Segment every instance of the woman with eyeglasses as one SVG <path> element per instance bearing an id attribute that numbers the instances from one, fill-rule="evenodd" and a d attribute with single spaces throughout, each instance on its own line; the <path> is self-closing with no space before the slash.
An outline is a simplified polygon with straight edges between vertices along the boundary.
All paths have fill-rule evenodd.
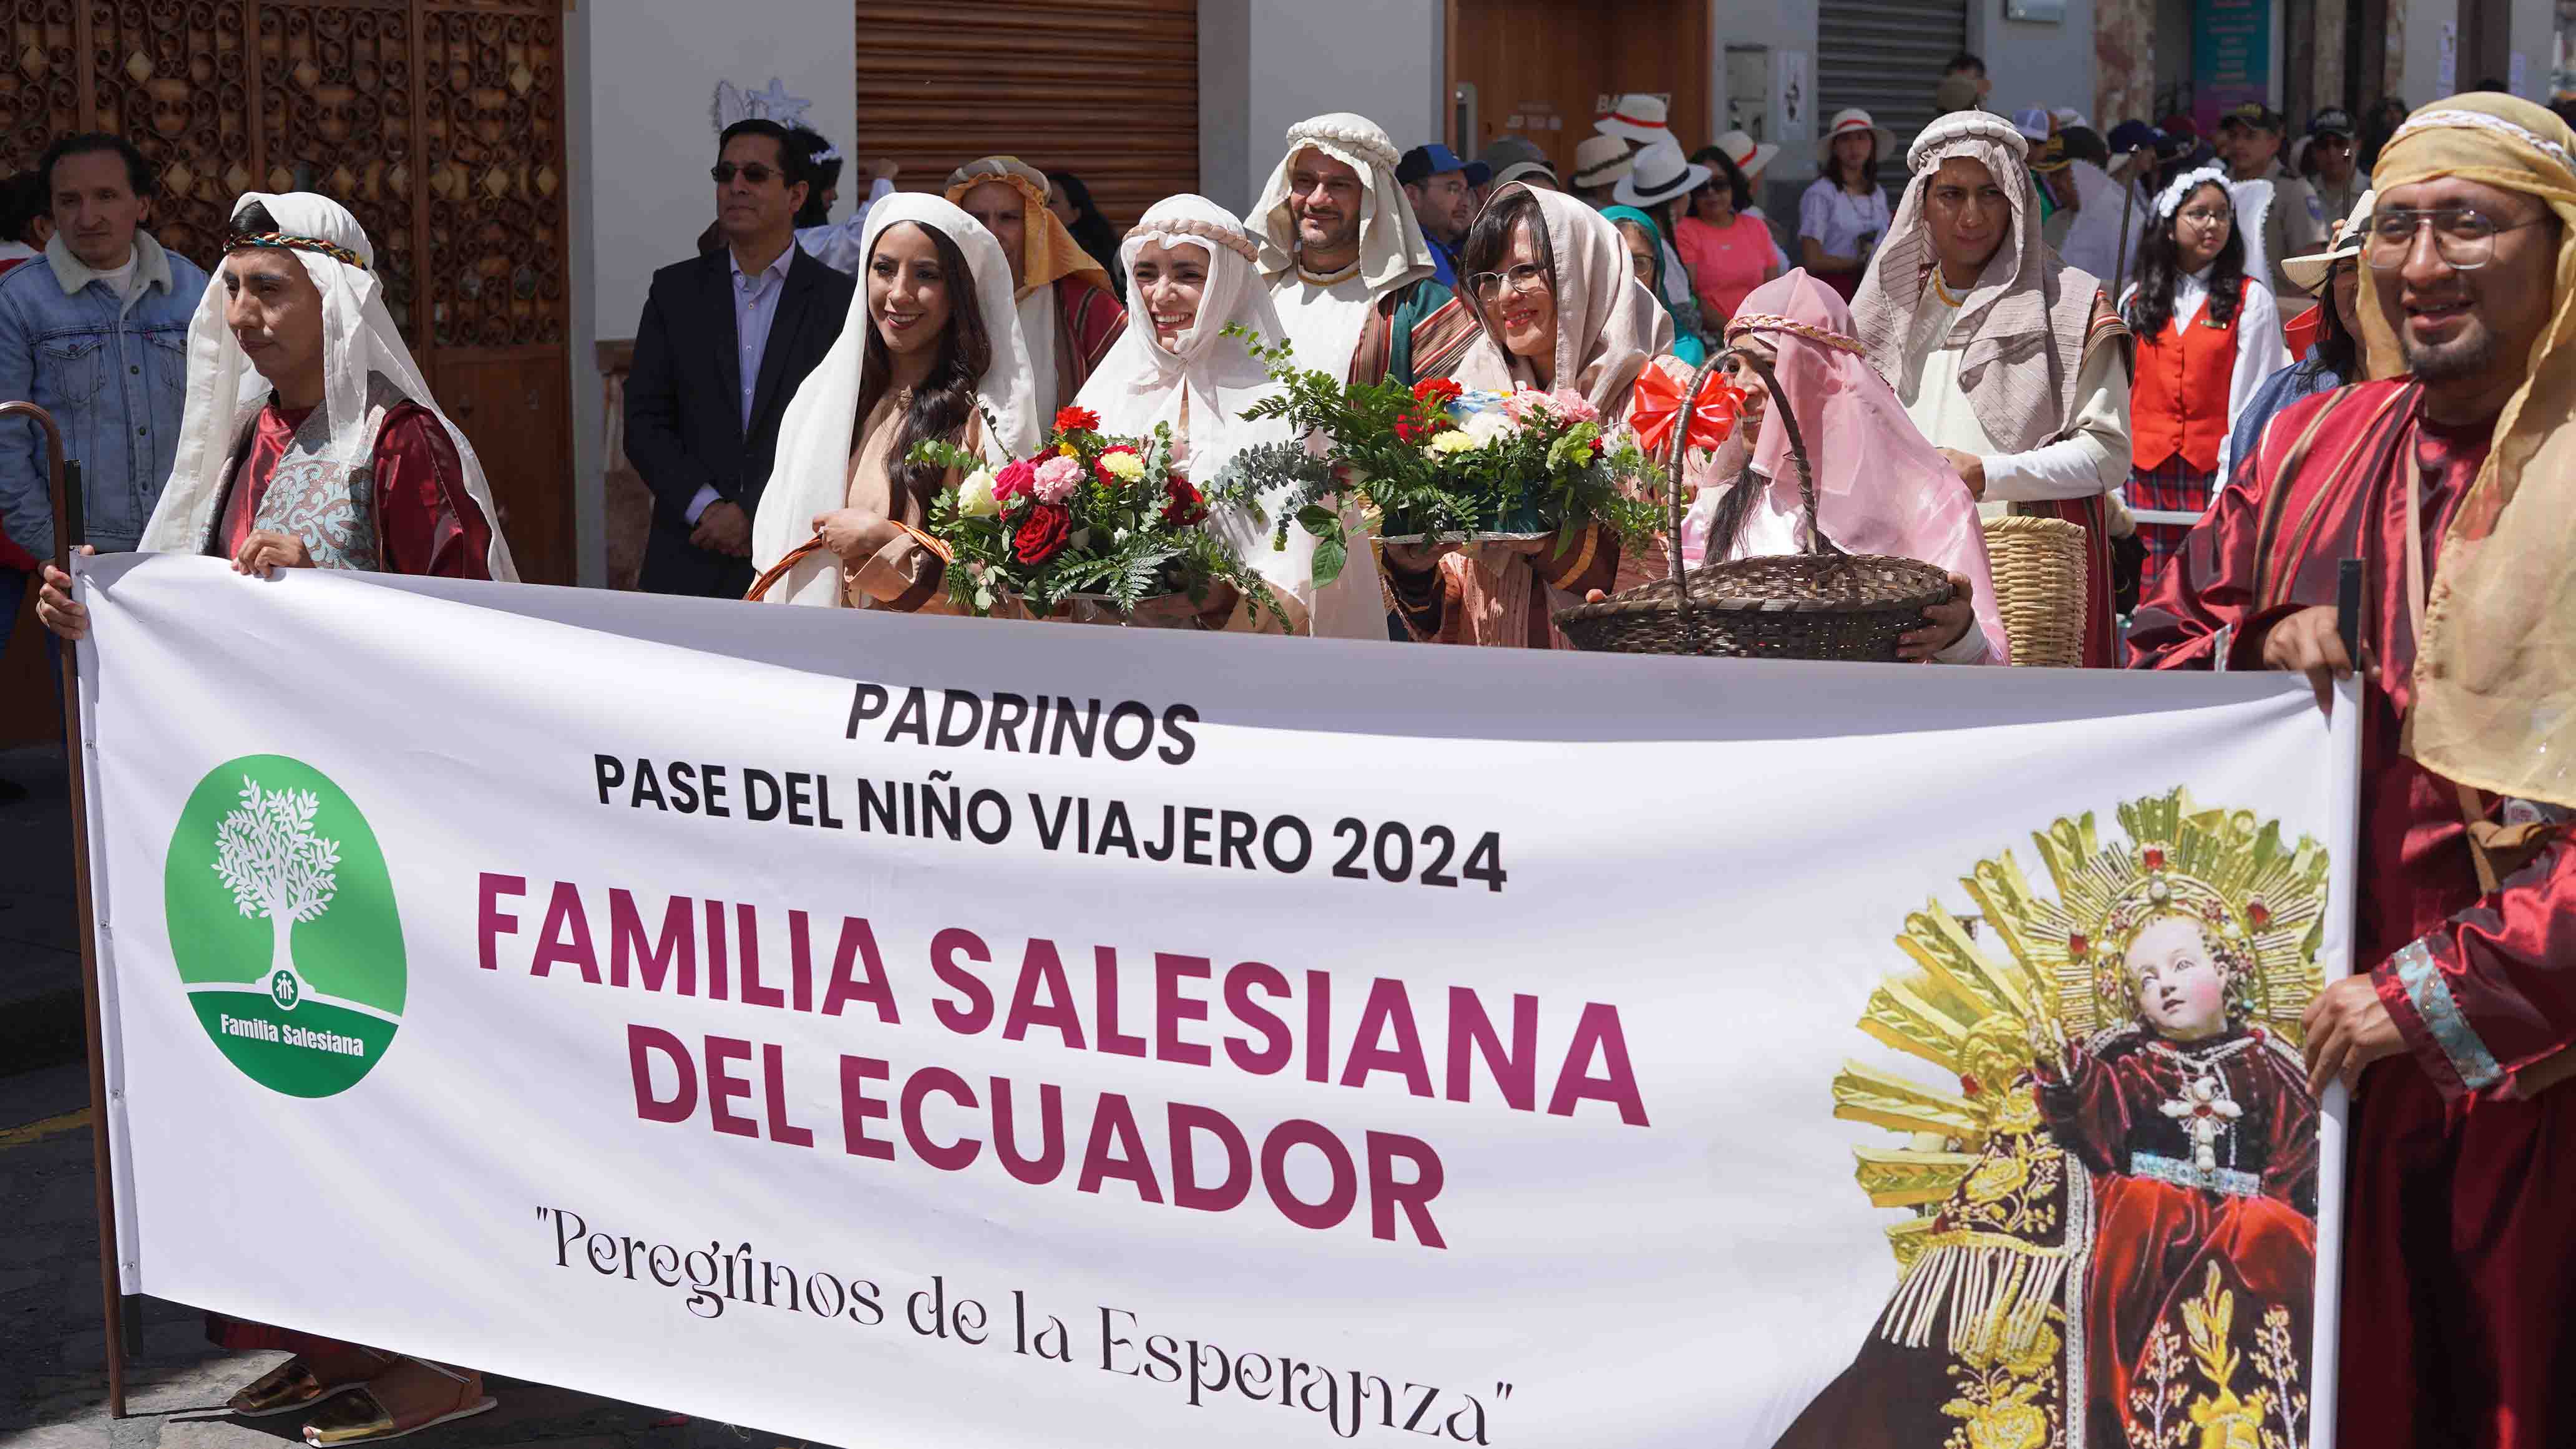
<path id="1" fill-rule="evenodd" d="M 1688 269 L 1706 327 L 1722 332 L 1753 289 L 1783 274 L 1769 228 L 1751 213 L 1754 196 L 1742 172 L 1722 149 L 1711 147 L 1698 153 L 1712 169 L 1712 175 L 1689 195 L 1687 212 L 1675 225 L 1674 243 Z"/>
<path id="2" fill-rule="evenodd" d="M 1460 257 L 1462 291 L 1483 332 L 1452 375 L 1465 386 L 1502 392 L 1524 389 L 1575 394 L 1612 424 L 1629 420 L 1640 375 L 1670 348 L 1673 332 L 1668 314 L 1635 280 L 1627 250 L 1614 223 L 1575 198 L 1514 183 L 1498 189 L 1467 235 Z M 1523 543 L 1487 543 L 1464 550 L 1448 546 L 1384 545 L 1388 591 L 1407 630 L 1420 640 L 1496 647 L 1569 647 L 1551 617 L 1592 590 L 1619 587 L 1622 555 L 1618 536 L 1595 523 L 1564 549 L 1555 536 Z"/>
<path id="3" fill-rule="evenodd" d="M 2123 296 L 2122 315 L 2137 344 L 2131 404 L 2132 467 L 2126 502 L 2141 514 L 2139 532 L 2148 549 L 2140 595 L 2148 595 L 2218 486 L 2221 453 L 2233 418 L 2250 407 L 2264 380 L 2290 363 L 2275 302 L 2268 289 L 2246 275 L 2246 243 L 2238 230 L 2224 171 L 2210 166 L 2178 177 L 2158 196 L 2140 259 L 2139 281 Z M 2151 512 L 2172 517 L 2150 522 Z"/>

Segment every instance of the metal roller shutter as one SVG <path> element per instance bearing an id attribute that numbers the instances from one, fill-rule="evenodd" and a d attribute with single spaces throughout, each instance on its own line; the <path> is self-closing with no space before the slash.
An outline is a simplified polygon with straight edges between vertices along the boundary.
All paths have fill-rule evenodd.
<path id="1" fill-rule="evenodd" d="M 1893 195 L 1904 178 L 1903 149 L 1935 115 L 1934 95 L 1944 64 L 1965 48 L 1967 23 L 1964 0 L 1821 0 L 1816 60 L 1819 126 L 1839 110 L 1858 107 L 1897 136 L 1896 154 L 1882 158 L 1881 178 Z"/>
<path id="2" fill-rule="evenodd" d="M 897 185 L 904 190 L 937 191 L 954 167 L 980 156 L 1011 153 L 1043 170 L 1070 170 L 1082 178 L 1105 214 L 1122 230 L 1164 196 L 1198 189 L 1197 0 L 1087 0 L 1081 4 L 988 3 L 924 5 L 915 0 L 856 0 L 856 139 L 841 148 L 857 162 L 888 155 L 903 167 Z"/>

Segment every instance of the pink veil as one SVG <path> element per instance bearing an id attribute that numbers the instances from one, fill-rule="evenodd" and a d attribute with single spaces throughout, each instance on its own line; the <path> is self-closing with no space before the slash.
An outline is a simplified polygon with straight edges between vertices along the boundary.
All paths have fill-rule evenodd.
<path id="1" fill-rule="evenodd" d="M 2007 663 L 2008 643 L 1995 600 L 1979 509 L 1958 476 L 1909 419 L 1891 388 L 1866 358 L 1843 298 L 1799 268 L 1757 288 L 1746 299 L 1726 331 L 1729 345 L 1757 337 L 1777 348 L 1776 375 L 1812 454 L 1820 527 L 1830 540 L 1850 553 L 1901 556 L 1931 563 L 1972 581 L 1977 628 L 1987 637 L 1989 663 Z M 1753 469 L 1769 480 L 1771 508 L 1794 516 L 1802 506 L 1786 429 L 1775 406 L 1765 410 L 1754 447 Z M 1705 550 L 1715 501 L 1726 481 L 1711 478 L 1707 504 L 1695 507 L 1685 525 L 1685 555 L 1696 560 Z"/>

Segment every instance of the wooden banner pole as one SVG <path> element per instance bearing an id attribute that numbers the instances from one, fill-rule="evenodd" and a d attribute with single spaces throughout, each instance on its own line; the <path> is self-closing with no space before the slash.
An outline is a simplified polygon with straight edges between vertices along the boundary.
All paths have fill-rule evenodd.
<path id="1" fill-rule="evenodd" d="M 106 1083 L 102 1002 L 91 875 L 80 687 L 76 646 L 60 648 L 60 684 L 66 749 L 94 1163 L 94 1181 L 109 1407 L 112 1418 L 127 1418 L 125 1371 L 129 1347 L 119 1269 L 110 1129 L 110 1099 Z M 28 401 L 0 402 L 0 417 L 28 417 L 44 431 L 48 452 L 48 482 L 55 534 L 54 566 L 68 575 L 75 546 L 85 538 L 78 464 L 66 460 L 58 425 L 49 412 Z"/>

